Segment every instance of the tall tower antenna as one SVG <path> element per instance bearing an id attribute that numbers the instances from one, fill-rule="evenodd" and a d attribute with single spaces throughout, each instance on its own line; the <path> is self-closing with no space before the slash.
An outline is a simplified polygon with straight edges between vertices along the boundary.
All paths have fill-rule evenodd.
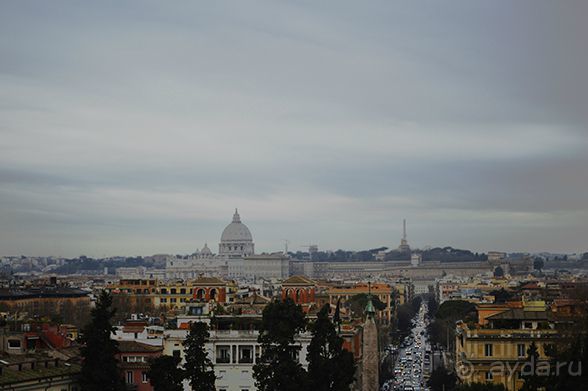
<path id="1" fill-rule="evenodd" d="M 403 239 L 405 240 L 407 239 L 406 230 L 406 219 L 403 219 Z"/>

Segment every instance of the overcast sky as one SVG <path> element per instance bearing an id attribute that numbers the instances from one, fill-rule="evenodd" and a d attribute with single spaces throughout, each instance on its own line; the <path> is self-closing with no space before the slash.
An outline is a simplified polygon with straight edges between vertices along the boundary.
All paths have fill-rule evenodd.
<path id="1" fill-rule="evenodd" d="M 253 233 L 257 251 L 280 251 L 286 238 L 294 251 L 311 242 L 323 249 L 359 249 L 399 245 L 403 217 L 408 220 L 408 239 L 413 247 L 445 245 L 476 250 L 577 252 L 588 250 L 588 34 L 587 1 L 313 1 L 14 1 L 0 1 L 0 255 L 139 255 L 192 252 L 207 242 L 215 252 L 223 227 L 230 222 L 235 206 Z"/>

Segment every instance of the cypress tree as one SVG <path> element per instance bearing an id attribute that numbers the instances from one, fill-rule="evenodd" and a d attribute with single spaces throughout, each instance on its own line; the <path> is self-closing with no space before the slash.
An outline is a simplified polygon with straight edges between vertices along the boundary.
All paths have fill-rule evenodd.
<path id="1" fill-rule="evenodd" d="M 83 329 L 83 334 L 82 341 L 84 345 L 81 349 L 82 360 L 83 358 L 80 381 L 80 385 L 84 391 L 115 391 L 124 390 L 124 385 L 115 356 L 118 352 L 118 344 L 116 340 L 111 339 L 111 333 L 115 330 L 111 324 L 111 320 L 115 313 L 115 309 L 111 309 L 112 301 L 112 297 L 107 291 L 102 291 L 96 303 L 95 308 L 91 310 L 91 321 Z"/>
<path id="2" fill-rule="evenodd" d="M 191 325 L 190 331 L 184 343 L 185 355 L 185 375 L 189 382 L 192 390 L 201 391 L 215 391 L 215 383 L 216 377 L 214 372 L 213 365 L 204 348 L 205 343 L 208 341 L 210 335 L 206 324 L 201 322 L 196 322 Z"/>

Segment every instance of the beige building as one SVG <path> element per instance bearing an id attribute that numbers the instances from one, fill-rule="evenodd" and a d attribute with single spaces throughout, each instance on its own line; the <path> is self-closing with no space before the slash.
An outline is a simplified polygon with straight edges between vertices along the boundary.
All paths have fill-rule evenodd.
<path id="1" fill-rule="evenodd" d="M 512 391 L 519 390 L 524 382 L 521 374 L 525 371 L 529 347 L 533 342 L 537 347 L 539 358 L 536 368 L 547 363 L 546 351 L 557 341 L 559 334 L 555 327 L 555 319 L 553 313 L 541 302 L 528 303 L 522 308 L 509 308 L 492 315 L 486 316 L 484 320 L 485 326 L 476 326 L 468 325 L 462 322 L 457 324 L 456 341 L 456 371 L 464 383 L 481 382 L 488 382 L 505 385 L 506 389 Z"/>

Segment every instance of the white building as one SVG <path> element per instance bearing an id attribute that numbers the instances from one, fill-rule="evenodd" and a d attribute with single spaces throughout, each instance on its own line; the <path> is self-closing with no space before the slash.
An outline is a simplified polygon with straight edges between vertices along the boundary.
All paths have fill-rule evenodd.
<path id="1" fill-rule="evenodd" d="M 253 367 L 259 358 L 261 351 L 261 347 L 257 340 L 259 334 L 258 330 L 210 330 L 210 340 L 206 344 L 205 349 L 214 366 L 216 378 L 216 390 L 221 391 L 231 391 L 256 390 L 253 374 Z M 189 330 L 166 330 L 164 334 L 163 354 L 172 356 L 177 354 L 184 362 L 184 349 L 183 344 Z M 307 368 L 307 350 L 311 337 L 310 333 L 304 333 L 297 337 L 295 341 L 300 348 L 298 358 L 303 367 Z M 186 381 L 184 385 L 185 391 L 190 389 Z"/>
<path id="2" fill-rule="evenodd" d="M 285 279 L 289 277 L 290 273 L 290 258 L 281 253 L 273 254 L 252 255 L 236 260 L 229 261 L 228 268 L 229 277 L 242 280 L 254 280 L 260 278 L 267 279 Z"/>

